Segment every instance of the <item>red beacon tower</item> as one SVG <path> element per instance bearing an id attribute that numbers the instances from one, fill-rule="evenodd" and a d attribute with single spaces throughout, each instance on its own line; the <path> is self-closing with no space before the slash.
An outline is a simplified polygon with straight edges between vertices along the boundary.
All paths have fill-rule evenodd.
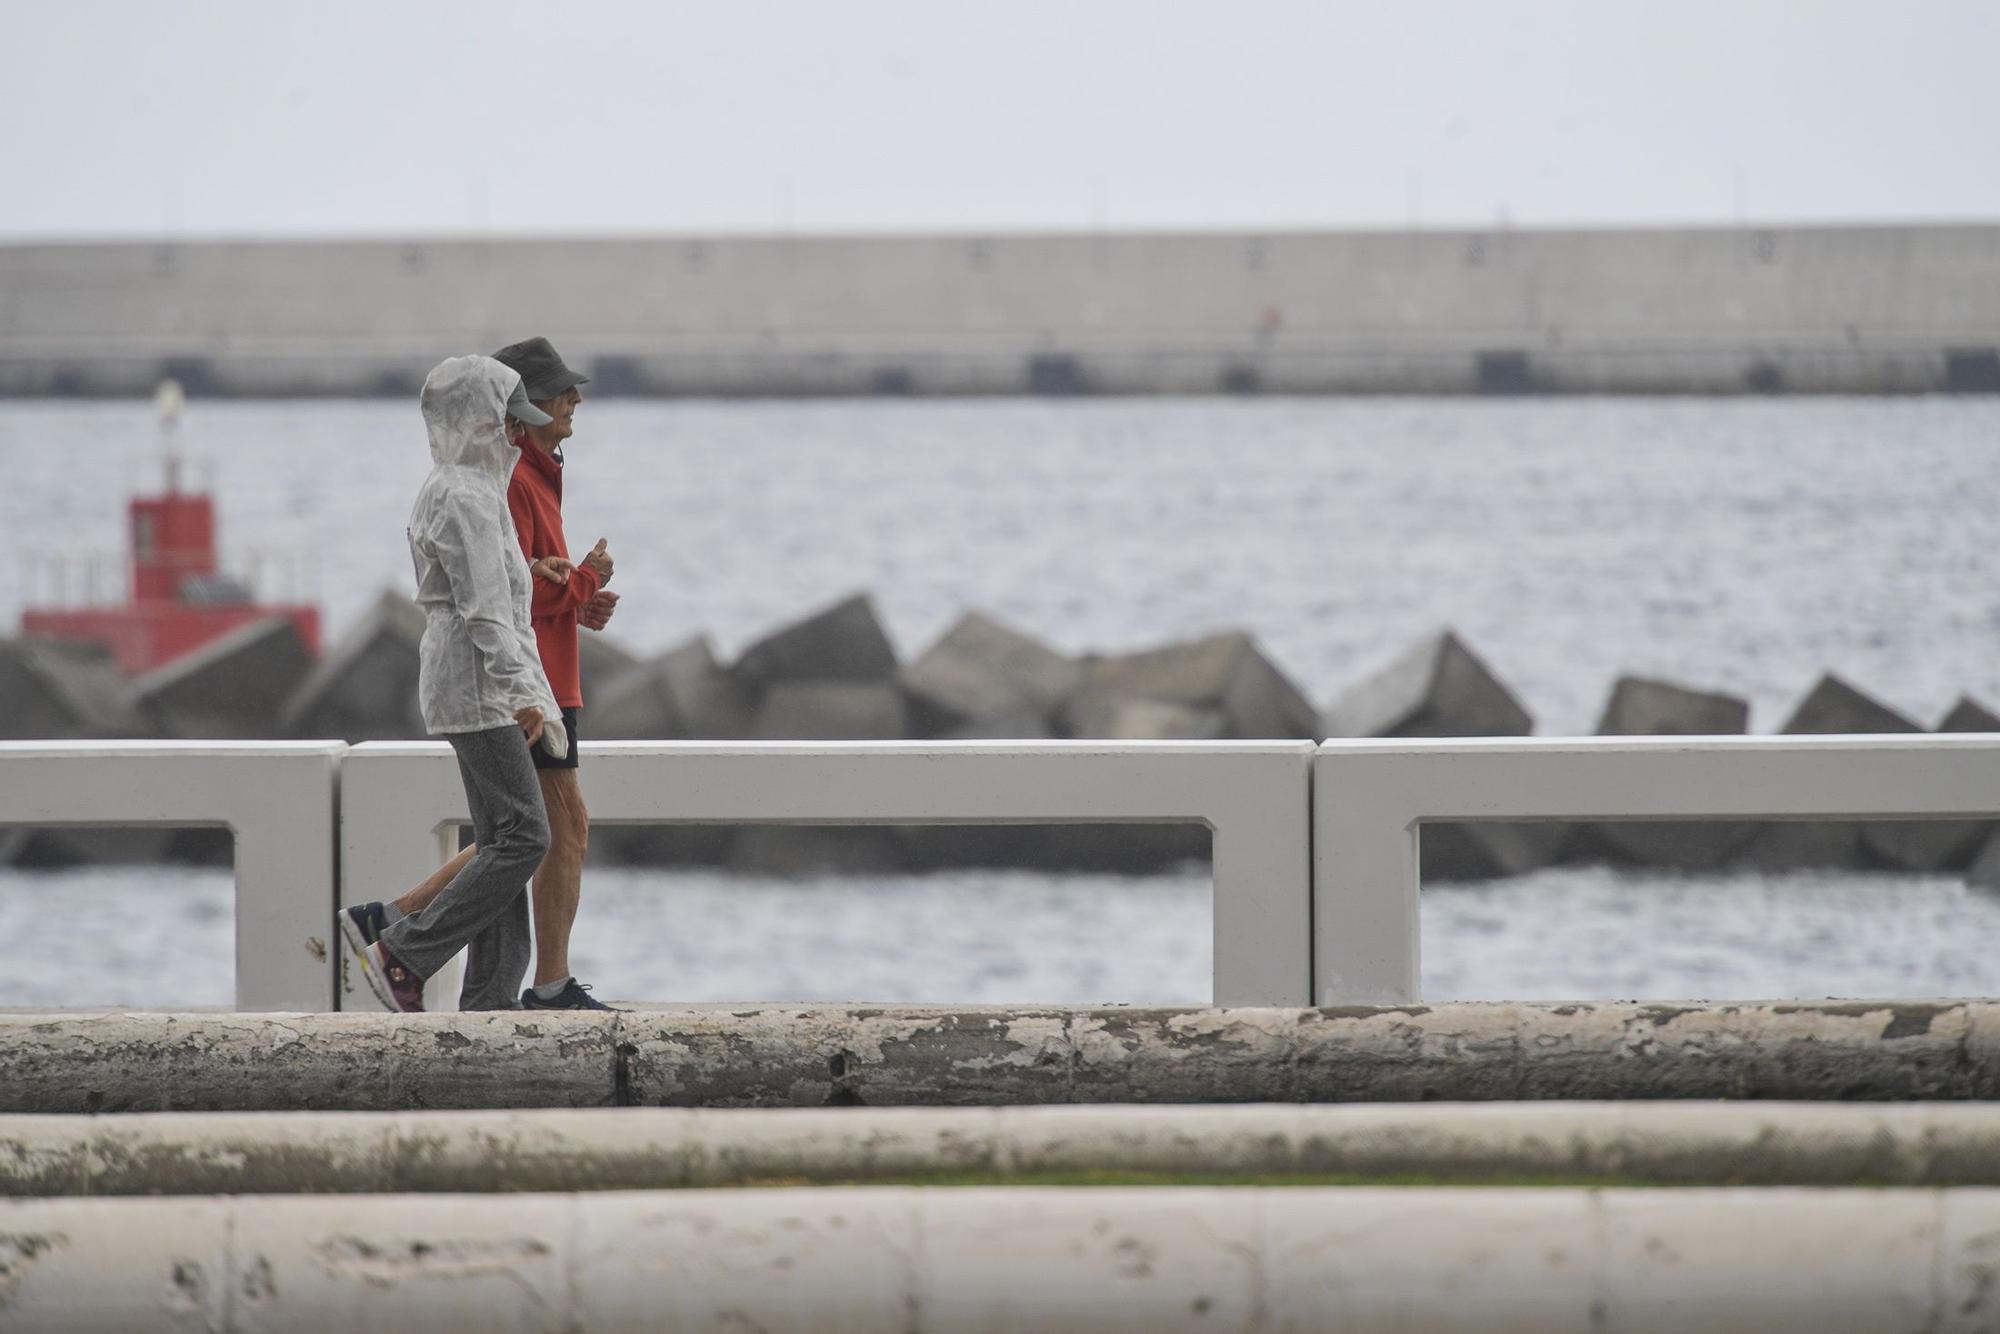
<path id="1" fill-rule="evenodd" d="M 133 677 L 164 665 L 248 623 L 277 615 L 289 618 L 308 653 L 320 653 L 318 608 L 307 604 L 259 604 L 247 582 L 223 572 L 218 561 L 216 520 L 211 496 L 180 490 L 179 459 L 168 453 L 164 494 L 133 497 L 128 506 L 129 600 L 123 603 L 28 609 L 22 614 L 21 629 L 25 636 L 105 645 L 122 673 Z M 163 387 L 160 399 L 163 426 L 168 430 L 178 414 L 178 394 Z"/>

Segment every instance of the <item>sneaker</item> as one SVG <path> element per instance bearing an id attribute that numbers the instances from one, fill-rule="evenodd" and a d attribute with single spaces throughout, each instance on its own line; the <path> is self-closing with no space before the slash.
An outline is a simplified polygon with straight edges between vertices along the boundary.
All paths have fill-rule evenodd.
<path id="1" fill-rule="evenodd" d="M 382 1002 L 391 1010 L 406 1013 L 423 1013 L 423 980 L 393 956 L 379 939 L 366 947 L 359 955 L 363 973 Z"/>
<path id="2" fill-rule="evenodd" d="M 371 902 L 342 909 L 336 915 L 336 921 L 353 955 L 358 956 L 379 939 L 386 924 L 382 902 Z"/>
<path id="3" fill-rule="evenodd" d="M 542 999 L 532 987 L 524 990 L 521 999 L 522 1009 L 615 1011 L 615 1008 L 597 1000 L 589 994 L 591 988 L 571 978 L 561 992 L 552 999 Z"/>

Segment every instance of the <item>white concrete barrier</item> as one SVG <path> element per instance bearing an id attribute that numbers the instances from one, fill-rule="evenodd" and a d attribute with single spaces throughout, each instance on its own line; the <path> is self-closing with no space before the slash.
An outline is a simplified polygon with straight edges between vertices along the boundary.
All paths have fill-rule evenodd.
<path id="1" fill-rule="evenodd" d="M 236 896 L 235 991 L 237 1009 L 252 1011 L 327 1010 L 334 1004 L 332 922 L 339 767 L 346 745 L 338 742 L 69 742 L 0 742 L 0 825 L 73 825 L 225 826 L 234 835 Z"/>
<path id="2" fill-rule="evenodd" d="M 10 1328 L 348 1331 L 372 1328 L 670 1330 L 1132 1331 L 1397 1331 L 1418 1329 L 1667 1334 L 1993 1330 L 2000 1321 L 2000 1285 L 1993 1284 L 1992 1238 L 2000 1232 L 2000 1192 L 1992 1189 L 1838 1189 L 1000 1188 L 619 1191 L 585 1194 L 308 1196 L 18 1200 L 0 1203 L 0 1267 Z"/>
<path id="3" fill-rule="evenodd" d="M 1212 830 L 1214 1003 L 1221 1005 L 1299 1005 L 1310 997 L 1311 742 L 973 742 L 584 743 L 584 784 L 593 823 L 997 824 L 1008 823 L 1201 823 Z M 342 766 L 341 902 L 356 903 L 398 895 L 435 869 L 468 813 L 452 752 L 442 742 L 380 742 L 354 746 Z M 456 1002 L 456 981 L 434 977 L 426 1001 L 441 1008 Z"/>
<path id="4" fill-rule="evenodd" d="M 1424 823 L 1452 821 L 1787 819 L 1954 819 L 2000 815 L 2000 736 L 1983 734 L 1887 736 L 1676 737 L 1544 739 L 1328 741 L 1316 756 L 1314 778 L 1314 986 L 1316 1004 L 1401 1004 L 1420 999 L 1419 840 Z"/>

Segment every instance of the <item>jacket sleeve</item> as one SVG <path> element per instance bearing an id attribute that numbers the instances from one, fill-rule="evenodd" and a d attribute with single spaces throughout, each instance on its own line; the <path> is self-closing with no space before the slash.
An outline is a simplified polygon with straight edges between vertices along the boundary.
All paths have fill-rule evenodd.
<path id="1" fill-rule="evenodd" d="M 510 712 L 531 706 L 545 709 L 550 693 L 539 661 L 526 651 L 515 618 L 513 599 L 505 561 L 518 558 L 507 541 L 499 516 L 465 495 L 452 495 L 440 507 L 432 534 L 439 563 L 450 585 L 454 610 L 458 612 L 491 680 L 499 686 Z"/>
<path id="2" fill-rule="evenodd" d="M 593 569 L 577 561 L 567 582 L 559 586 L 539 577 L 532 578 L 531 615 L 536 619 L 546 619 L 581 608 L 601 588 L 601 582 Z M 507 491 L 508 505 L 524 556 L 530 564 L 542 556 L 556 554 L 553 550 L 535 551 L 539 532 L 530 500 L 522 483 L 510 481 Z"/>

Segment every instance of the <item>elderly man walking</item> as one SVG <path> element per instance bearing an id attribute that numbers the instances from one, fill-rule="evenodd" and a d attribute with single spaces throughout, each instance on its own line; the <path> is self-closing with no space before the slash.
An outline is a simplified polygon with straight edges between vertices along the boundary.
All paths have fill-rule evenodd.
<path id="1" fill-rule="evenodd" d="M 573 435 L 573 418 L 588 378 L 568 367 L 547 339 L 538 336 L 500 349 L 493 358 L 519 374 L 539 422 L 509 421 L 509 432 L 519 453 L 507 490 L 507 503 L 524 557 L 533 564 L 532 626 L 542 666 L 560 713 L 569 746 L 561 759 L 538 750 L 533 757 L 549 827 L 548 850 L 532 880 L 535 982 L 519 995 L 522 1008 L 609 1010 L 571 973 L 567 950 L 580 899 L 582 867 L 588 844 L 588 814 L 578 781 L 581 693 L 578 627 L 602 630 L 614 612 L 619 595 L 606 587 L 615 566 L 602 537 L 580 561 L 571 561 L 562 521 L 563 444 Z M 406 915 L 420 913 L 478 850 L 466 849 L 421 885 L 393 903 L 365 905 L 346 910 L 353 923 L 347 934 L 367 941 Z M 485 972 L 476 941 L 467 979 Z"/>

